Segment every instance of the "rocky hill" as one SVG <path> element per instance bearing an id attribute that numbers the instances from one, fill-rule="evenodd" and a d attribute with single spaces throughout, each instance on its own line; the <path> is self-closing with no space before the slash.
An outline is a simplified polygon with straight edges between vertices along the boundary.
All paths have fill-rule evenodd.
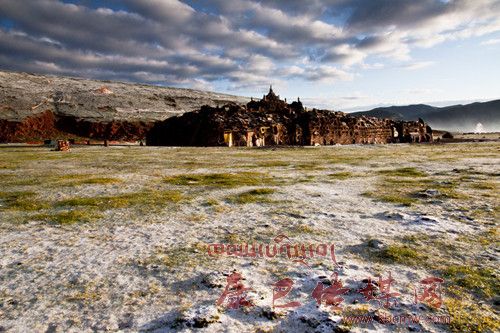
<path id="1" fill-rule="evenodd" d="M 87 138 L 125 140 L 134 140 L 142 138 L 154 122 L 198 109 L 203 105 L 217 106 L 229 103 L 246 104 L 250 98 L 196 90 L 114 82 L 0 71 L 0 142 L 20 142 L 30 140 L 40 140 L 71 135 Z"/>
<path id="2" fill-rule="evenodd" d="M 480 122 L 482 130 L 489 132 L 496 132 L 500 131 L 500 99 L 487 102 L 466 104 L 467 105 L 456 105 L 444 107 L 435 107 L 422 104 L 403 106 L 380 107 L 367 111 L 351 113 L 351 115 L 358 116 L 368 116 L 384 118 L 388 118 L 396 120 L 414 120 L 420 118 L 425 119 L 431 127 L 450 131 L 473 132 Z"/>

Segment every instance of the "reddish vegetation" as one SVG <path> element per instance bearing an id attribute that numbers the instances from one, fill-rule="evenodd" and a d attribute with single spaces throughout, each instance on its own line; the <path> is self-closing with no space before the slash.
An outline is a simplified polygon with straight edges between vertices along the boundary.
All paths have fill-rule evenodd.
<path id="1" fill-rule="evenodd" d="M 0 142 L 25 142 L 29 141 L 59 138 L 65 138 L 75 136 L 87 138 L 117 140 L 136 140 L 144 138 L 148 130 L 152 127 L 152 123 L 141 122 L 113 121 L 105 123 L 95 122 L 78 119 L 72 116 L 58 115 L 49 110 L 26 118 L 20 121 L 12 121 L 0 119 Z"/>

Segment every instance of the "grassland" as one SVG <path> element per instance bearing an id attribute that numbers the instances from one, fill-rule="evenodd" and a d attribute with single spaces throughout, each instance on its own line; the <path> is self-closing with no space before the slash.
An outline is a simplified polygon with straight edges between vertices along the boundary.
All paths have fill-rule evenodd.
<path id="1" fill-rule="evenodd" d="M 499 329 L 497 309 L 499 290 L 498 277 L 500 144 L 487 142 L 439 145 L 382 145 L 263 149 L 120 147 L 75 147 L 69 152 L 56 152 L 43 148 L 1 147 L 0 155 L 0 331 L 119 331 L 175 331 L 202 324 L 207 331 L 216 332 L 232 325 L 240 331 L 312 331 L 329 320 L 327 306 L 316 307 L 311 293 L 320 276 L 330 277 L 335 270 L 347 287 L 356 290 L 363 279 L 391 273 L 395 280 L 394 289 L 403 296 L 393 312 L 450 315 L 451 324 L 418 323 L 415 330 L 455 332 L 493 332 Z M 276 244 L 277 235 L 287 236 L 278 240 L 295 244 L 335 244 L 336 258 L 343 268 L 337 268 L 328 256 L 308 258 L 306 264 L 293 262 L 282 253 L 272 258 L 255 258 L 232 255 L 208 256 L 208 244 Z M 226 277 L 235 270 L 244 275 L 244 285 L 255 289 L 250 294 L 257 307 L 240 312 L 230 312 L 214 304 L 226 286 Z M 441 309 L 412 305 L 413 286 L 428 275 L 443 278 L 444 299 Z M 316 321 L 285 311 L 271 310 L 271 284 L 279 278 L 289 277 L 296 283 L 290 297 L 302 303 L 301 313 Z M 364 313 L 372 314 L 376 310 L 353 292 L 345 295 L 345 304 L 361 303 Z M 338 330 L 383 330 L 392 328 L 377 323 L 370 326 L 344 326 Z"/>

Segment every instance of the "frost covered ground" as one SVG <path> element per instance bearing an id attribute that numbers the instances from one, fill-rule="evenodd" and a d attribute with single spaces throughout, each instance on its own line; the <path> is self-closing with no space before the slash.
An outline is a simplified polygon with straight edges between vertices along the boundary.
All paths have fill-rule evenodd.
<path id="1" fill-rule="evenodd" d="M 103 331 L 190 332 L 384 332 L 388 331 L 447 332 L 492 332 L 499 329 L 499 238 L 498 234 L 499 206 L 500 143 L 468 143 L 439 145 L 385 145 L 266 149 L 121 147 L 75 147 L 69 152 L 57 152 L 44 148 L 0 147 L 0 332 L 82 332 Z M 234 271 L 242 276 L 241 285 L 249 289 L 238 298 L 240 308 L 229 309 L 230 298 L 216 305 Z M 286 252 L 268 258 L 265 245 L 282 247 L 285 243 L 306 245 L 305 265 L 287 257 Z M 427 304 L 434 299 L 424 297 L 421 280 L 428 277 L 442 278 L 442 304 L 438 309 Z M 287 296 L 275 300 L 275 306 L 297 301 L 295 308 L 273 308 L 273 283 L 288 277 L 293 284 Z M 264 244 L 263 257 L 244 257 L 229 244 Z M 319 244 L 335 245 L 336 266 L 331 257 L 308 252 L 311 244 L 316 251 Z M 332 298 L 337 308 L 327 304 L 328 291 L 321 300 L 313 290 L 340 290 L 338 283 L 349 290 Z M 208 244 L 225 244 L 225 254 L 209 256 Z M 382 297 L 395 292 L 387 309 Z M 382 290 L 390 273 L 393 280 L 388 291 Z M 351 322 L 360 318 L 367 322 Z"/>

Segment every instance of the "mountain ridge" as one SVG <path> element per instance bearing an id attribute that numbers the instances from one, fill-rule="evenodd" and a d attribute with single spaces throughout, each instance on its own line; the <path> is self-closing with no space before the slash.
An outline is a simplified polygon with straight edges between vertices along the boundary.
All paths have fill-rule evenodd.
<path id="1" fill-rule="evenodd" d="M 350 115 L 359 116 L 382 117 L 397 120 L 415 120 L 422 117 L 433 128 L 461 132 L 470 132 L 475 131 L 480 123 L 484 132 L 496 132 L 500 131 L 500 99 L 484 102 L 475 102 L 467 104 L 460 104 L 441 107 L 437 107 L 424 104 L 415 104 L 400 106 L 378 107 L 368 111 L 351 112 Z"/>

